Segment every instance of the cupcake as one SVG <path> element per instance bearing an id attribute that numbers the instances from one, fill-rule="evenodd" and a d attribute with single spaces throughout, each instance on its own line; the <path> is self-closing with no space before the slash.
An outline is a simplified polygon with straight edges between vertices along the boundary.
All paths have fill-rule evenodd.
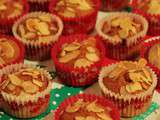
<path id="1" fill-rule="evenodd" d="M 24 61 L 24 46 L 13 37 L 10 36 L 0 35 L 0 69 L 7 65 L 12 64 L 19 63 Z"/>
<path id="2" fill-rule="evenodd" d="M 29 65 L 17 64 L 13 65 L 11 65 L 2 69 L 0 72 L 1 79 L 0 88 L 1 86 L 1 91 L 0 93 L 2 97 L 3 101 L 2 107 L 3 111 L 17 118 L 31 118 L 41 114 L 42 113 L 46 110 L 49 104 L 50 97 L 51 83 L 51 77 L 47 71 L 33 67 Z"/>
<path id="3" fill-rule="evenodd" d="M 98 11 L 100 6 L 100 1 L 98 0 L 52 0 L 49 7 L 50 12 L 58 15 L 59 16 L 60 16 L 64 23 L 64 29 L 63 33 L 66 34 L 82 33 L 86 33 L 92 31 L 94 28 L 96 22 L 97 14 Z"/>
<path id="4" fill-rule="evenodd" d="M 158 76 L 159 79 L 160 71 L 160 60 L 159 62 L 160 56 L 160 37 L 158 36 L 159 37 L 155 37 L 148 39 L 148 42 L 144 43 L 144 46 L 141 52 L 141 57 L 144 57 L 146 60 L 147 58 L 147 60 L 154 71 L 155 71 Z M 158 82 L 157 87 L 158 91 L 160 91 L 160 81 L 158 78 Z"/>
<path id="5" fill-rule="evenodd" d="M 149 27 L 148 34 L 152 36 L 159 35 L 160 33 L 160 26 L 159 22 L 160 18 L 160 1 L 158 0 L 147 0 L 143 1 L 139 0 L 132 0 L 131 5 L 133 8 L 133 12 L 135 12 L 135 13 L 143 15 L 148 21 L 149 23 Z"/>
<path id="6" fill-rule="evenodd" d="M 27 0 L 30 6 L 30 11 L 46 11 L 47 12 L 48 11 L 48 7 L 49 3 L 51 0 Z"/>
<path id="7" fill-rule="evenodd" d="M 19 19 L 14 25 L 12 30 L 15 37 L 24 44 L 26 51 L 26 58 L 30 60 L 39 60 L 41 61 L 50 58 L 50 49 L 52 45 L 53 44 L 57 41 L 62 32 L 63 26 L 62 22 L 58 16 L 52 15 L 48 13 L 42 12 L 34 12 L 29 14 Z"/>
<path id="8" fill-rule="evenodd" d="M 101 41 L 98 37 L 89 36 L 85 35 L 80 35 L 76 34 L 78 35 L 71 35 L 67 37 L 61 37 L 59 41 L 54 45 L 51 51 L 51 55 L 54 62 L 57 73 L 58 76 L 60 80 L 62 80 L 65 84 L 75 86 L 82 86 L 89 85 L 95 82 L 98 75 L 98 73 L 104 59 L 104 49 L 103 45 Z"/>
<path id="9" fill-rule="evenodd" d="M 106 67 L 102 68 L 102 69 L 99 76 L 99 84 L 102 91 L 102 92 L 106 98 L 113 101 L 120 110 L 120 113 L 122 117 L 133 117 L 143 113 L 147 111 L 148 108 L 150 107 L 154 90 L 157 84 L 157 78 L 155 74 L 150 67 L 146 66 L 147 62 L 145 59 L 140 59 L 138 62 L 124 61 L 110 65 Z"/>
<path id="10" fill-rule="evenodd" d="M 102 6 L 101 4 L 102 10 L 107 11 L 117 11 L 122 10 L 128 6 L 129 2 L 129 0 L 123 0 L 123 2 L 120 0 L 101 0 L 102 2 Z"/>
<path id="11" fill-rule="evenodd" d="M 113 104 L 113 103 L 102 97 L 91 95 L 82 94 L 80 95 L 73 96 L 67 99 L 63 102 L 60 105 L 57 109 L 55 113 L 55 115 L 54 120 L 120 120 L 120 116 L 118 110 Z"/>
<path id="12" fill-rule="evenodd" d="M 28 5 L 26 1 L 27 0 L 1 0 L 0 3 L 0 33 L 4 33 L 6 34 L 10 33 L 11 35 L 12 30 L 12 26 L 15 21 L 20 17 L 27 13 L 29 9 Z"/>
<path id="13" fill-rule="evenodd" d="M 110 15 L 104 18 L 97 24 L 96 28 L 98 35 L 102 37 L 102 38 L 105 43 L 107 53 L 107 57 L 118 60 L 132 60 L 139 56 L 140 52 L 141 44 L 144 39 L 142 38 L 145 36 L 148 29 L 148 24 L 145 18 L 139 15 L 131 13 L 121 12 L 117 12 L 113 13 L 110 13 Z"/>

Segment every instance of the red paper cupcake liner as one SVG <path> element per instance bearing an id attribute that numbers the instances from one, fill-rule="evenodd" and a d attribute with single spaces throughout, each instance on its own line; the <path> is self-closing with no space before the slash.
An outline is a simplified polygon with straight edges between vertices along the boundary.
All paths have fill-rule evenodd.
<path id="1" fill-rule="evenodd" d="M 17 20 L 22 16 L 23 16 L 29 12 L 29 6 L 26 0 L 22 0 L 24 9 L 23 10 L 22 14 L 19 16 L 17 16 L 13 18 L 10 18 L 6 19 L 8 18 L 0 19 L 0 33 L 7 34 L 12 34 L 12 27 L 15 21 Z"/>
<path id="2" fill-rule="evenodd" d="M 43 1 L 42 2 L 37 0 L 38 1 L 34 0 L 36 1 L 32 0 L 28 0 L 28 1 L 30 8 L 30 12 L 37 11 L 44 11 L 48 12 L 48 10 L 49 0 Z"/>
<path id="3" fill-rule="evenodd" d="M 84 39 L 89 37 L 86 35 L 80 34 L 76 34 L 78 35 L 71 35 L 67 37 L 61 37 L 59 41 L 52 47 L 51 54 L 52 58 L 54 62 L 58 77 L 62 80 L 65 84 L 75 86 L 82 86 L 89 85 L 97 81 L 97 77 L 100 69 L 102 65 L 103 61 L 105 57 L 105 51 L 104 47 L 100 38 L 96 36 L 95 38 L 96 38 L 97 47 L 100 51 L 101 55 L 100 57 L 101 59 L 97 62 L 88 67 L 84 68 L 74 68 L 70 66 L 60 63 L 57 58 L 57 55 L 61 50 L 62 45 L 66 43 L 70 43 L 74 41 L 79 41 L 86 40 Z"/>
<path id="4" fill-rule="evenodd" d="M 145 42 L 141 50 L 141 57 L 145 58 L 149 63 L 148 56 L 148 55 L 150 48 L 156 44 L 160 44 L 160 36 L 156 36 L 158 37 L 155 37 L 148 39 L 148 42 Z M 156 88 L 159 93 L 160 91 L 160 69 L 154 65 L 150 63 L 149 64 L 149 65 L 158 76 L 158 79 L 157 88 Z"/>
<path id="5" fill-rule="evenodd" d="M 3 35 L 5 34 L 0 34 L 0 40 L 2 38 L 6 38 L 6 39 L 14 41 L 18 46 L 20 50 L 20 54 L 19 55 L 15 60 L 10 63 L 5 64 L 1 65 L 0 64 L 0 69 L 8 65 L 19 63 L 23 63 L 24 61 L 25 49 L 22 43 L 20 42 L 15 38 L 11 36 Z"/>
<path id="6" fill-rule="evenodd" d="M 95 101 L 96 99 L 98 103 L 103 106 L 110 107 L 112 111 L 111 110 L 110 114 L 113 120 L 120 120 L 120 114 L 118 110 L 114 104 L 110 101 L 106 99 L 103 97 L 92 95 L 83 94 L 79 94 L 75 96 L 73 96 L 64 100 L 64 102 L 62 102 L 55 112 L 54 120 L 60 120 L 59 117 L 60 117 L 60 113 L 65 110 L 66 107 L 71 104 L 75 102 L 80 99 L 84 99 L 84 101 L 91 102 Z"/>
<path id="7" fill-rule="evenodd" d="M 106 49 L 106 57 L 116 60 L 134 60 L 140 56 L 140 52 L 143 42 L 144 41 L 146 37 L 142 38 L 139 38 L 136 44 L 132 44 L 134 45 L 128 47 L 128 46 L 120 44 L 116 45 L 114 45 L 105 41 L 104 42 Z"/>
<path id="8" fill-rule="evenodd" d="M 93 30 L 96 23 L 96 22 L 98 11 L 100 7 L 100 0 L 92 0 L 95 6 L 95 8 L 94 12 L 88 15 L 83 16 L 74 18 L 69 17 L 65 17 L 60 15 L 55 11 L 53 10 L 56 5 L 58 1 L 59 0 L 52 0 L 50 3 L 49 7 L 49 11 L 52 13 L 57 15 L 60 16 L 64 23 L 64 27 L 63 34 L 66 35 L 70 34 L 83 33 L 87 33 L 92 31 Z"/>
<path id="9" fill-rule="evenodd" d="M 148 20 L 149 24 L 148 35 L 155 36 L 159 35 L 160 33 L 160 22 L 159 24 L 160 18 L 160 13 L 159 15 L 153 14 L 148 13 L 142 10 L 136 8 L 138 5 L 138 1 L 140 0 L 132 0 L 132 3 L 131 1 L 130 5 L 133 9 L 133 12 L 139 14 L 143 16 Z"/>

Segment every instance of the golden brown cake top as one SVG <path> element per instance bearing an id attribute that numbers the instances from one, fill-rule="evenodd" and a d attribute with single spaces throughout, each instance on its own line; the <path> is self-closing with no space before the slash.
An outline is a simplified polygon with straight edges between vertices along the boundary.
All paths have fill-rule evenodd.
<path id="1" fill-rule="evenodd" d="M 32 95 L 45 90 L 47 88 L 48 84 L 48 79 L 41 70 L 33 68 L 24 68 L 22 69 L 17 72 L 11 74 L 5 75 L 2 76 L 1 81 L 2 81 L 1 84 L 1 89 L 5 92 L 9 94 L 16 95 L 16 96 L 25 95 L 29 94 Z"/>
<path id="2" fill-rule="evenodd" d="M 115 44 L 122 43 L 129 38 L 130 38 L 136 35 L 143 30 L 143 27 L 141 23 L 137 20 L 136 19 L 129 16 L 122 16 L 124 15 L 120 16 L 114 17 L 110 20 L 108 21 L 105 21 L 103 26 L 102 28 L 102 32 L 107 35 L 111 37 L 112 37 L 112 43 Z"/>
<path id="3" fill-rule="evenodd" d="M 16 58 L 17 60 L 17 58 L 20 54 L 20 49 L 18 45 L 12 40 L 10 40 L 6 38 L 1 37 L 3 38 L 0 38 L 0 65 L 2 65 L 13 62 Z"/>
<path id="4" fill-rule="evenodd" d="M 34 16 L 35 15 L 26 18 L 26 19 L 21 21 L 21 22 L 18 26 L 17 32 L 20 37 L 26 40 L 33 41 L 44 41 L 50 39 L 52 39 L 52 35 L 53 37 L 56 33 L 57 35 L 58 30 L 59 30 L 57 21 L 53 20 L 51 15 L 49 14 L 40 14 L 36 13 L 38 14 Z"/>
<path id="5" fill-rule="evenodd" d="M 111 108 L 108 108 L 110 107 L 100 105 L 97 101 L 89 102 L 84 101 L 83 99 L 79 99 L 78 101 L 70 105 L 63 111 L 62 112 L 60 116 L 60 120 L 114 120 L 111 118 L 110 111 L 111 113 Z"/>
<path id="6" fill-rule="evenodd" d="M 89 37 L 84 40 L 80 42 L 79 42 L 75 40 L 74 42 L 64 44 L 62 47 L 62 49 L 58 57 L 60 63 L 61 63 L 75 67 L 75 68 L 88 67 L 92 64 L 99 61 L 100 59 L 100 53 L 96 46 L 96 38 L 92 37 Z"/>
<path id="7" fill-rule="evenodd" d="M 13 18 L 22 14 L 23 10 L 23 5 L 22 0 L 0 0 L 0 18 Z"/>
<path id="8" fill-rule="evenodd" d="M 154 65 L 160 69 L 160 44 L 156 44 L 152 46 L 149 51 L 148 55 L 148 59 L 150 63 Z"/>
<path id="9" fill-rule="evenodd" d="M 59 0 L 57 4 L 56 3 L 55 11 L 57 11 L 59 15 L 66 17 L 73 17 L 71 18 L 77 17 L 84 16 L 89 14 L 93 12 L 94 10 L 94 2 L 93 4 L 92 0 Z"/>
<path id="10" fill-rule="evenodd" d="M 138 7 L 144 11 L 149 13 L 152 14 L 160 14 L 160 0 L 146 0 L 142 2 L 140 2 Z"/>
<path id="11" fill-rule="evenodd" d="M 149 70 L 146 67 L 147 61 L 145 59 L 141 59 L 137 62 L 135 62 L 123 61 L 117 64 L 117 66 L 110 71 L 104 79 L 103 81 L 105 86 L 112 91 L 116 93 L 123 94 L 121 95 L 133 94 L 137 94 L 145 91 L 149 89 L 153 82 L 152 77 Z"/>

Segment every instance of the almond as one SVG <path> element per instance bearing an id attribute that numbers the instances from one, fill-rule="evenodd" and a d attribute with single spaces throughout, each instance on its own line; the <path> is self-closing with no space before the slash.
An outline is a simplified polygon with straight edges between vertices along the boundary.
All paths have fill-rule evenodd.
<path id="1" fill-rule="evenodd" d="M 103 120 L 112 120 L 112 118 L 107 114 L 103 112 L 104 113 L 96 113 L 99 118 Z"/>
<path id="2" fill-rule="evenodd" d="M 147 61 L 145 59 L 141 58 L 138 62 L 138 66 L 142 68 L 146 66 L 147 65 Z"/>
<path id="3" fill-rule="evenodd" d="M 87 51 L 90 53 L 95 53 L 96 51 L 94 47 L 89 46 L 88 48 L 87 46 Z"/>
<path id="4" fill-rule="evenodd" d="M 88 105 L 87 106 L 86 108 L 88 112 L 96 112 L 97 113 L 104 112 L 104 109 L 98 106 L 97 105 L 95 100 L 94 102 L 93 102 Z"/>
<path id="5" fill-rule="evenodd" d="M 66 63 L 72 60 L 77 58 L 80 54 L 80 50 L 75 50 L 77 51 L 73 51 L 69 53 L 64 56 L 59 58 L 59 62 L 64 63 Z"/>
<path id="6" fill-rule="evenodd" d="M 145 88 L 145 90 L 149 89 L 150 86 L 144 82 L 141 83 L 141 84 L 144 90 Z"/>
<path id="7" fill-rule="evenodd" d="M 66 55 L 66 53 L 63 49 L 60 54 L 61 58 L 62 57 Z"/>
<path id="8" fill-rule="evenodd" d="M 35 79 L 33 79 L 33 83 L 40 87 L 44 86 L 42 85 L 44 84 L 40 81 Z"/>
<path id="9" fill-rule="evenodd" d="M 22 80 L 15 75 L 13 74 L 9 75 L 8 76 L 12 84 L 17 86 L 21 86 L 21 85 L 23 81 L 24 80 Z"/>
<path id="10" fill-rule="evenodd" d="M 86 56 L 85 56 L 89 61 L 96 62 L 100 60 L 100 57 L 95 53 L 86 53 Z"/>
<path id="11" fill-rule="evenodd" d="M 67 44 L 69 45 L 65 46 L 63 50 L 67 51 L 68 52 L 78 50 L 80 48 L 80 44 L 76 44 L 72 43 L 73 44 Z"/>
<path id="12" fill-rule="evenodd" d="M 129 34 L 128 30 L 123 29 L 119 31 L 119 36 L 123 39 L 127 38 Z"/>
<path id="13" fill-rule="evenodd" d="M 35 24 L 37 25 L 35 26 L 36 30 L 37 30 L 43 35 L 50 35 L 49 26 L 46 22 L 40 22 Z"/>
<path id="14" fill-rule="evenodd" d="M 143 89 L 140 83 L 138 82 L 134 82 L 136 83 L 133 83 L 126 85 L 126 89 L 128 93 L 135 93 L 137 91 L 142 91 Z"/>
<path id="15" fill-rule="evenodd" d="M 1 88 L 0 89 L 5 89 L 10 82 L 8 79 L 4 81 L 3 81 L 0 86 Z"/>
<path id="16" fill-rule="evenodd" d="M 25 35 L 25 31 L 24 26 L 20 24 L 19 27 L 19 31 L 21 36 L 23 37 Z"/>
<path id="17" fill-rule="evenodd" d="M 10 83 L 7 85 L 7 87 L 10 91 L 14 91 L 16 87 L 16 86 Z"/>
<path id="18" fill-rule="evenodd" d="M 31 81 L 27 81 L 23 82 L 21 86 L 26 93 L 33 94 L 39 91 L 39 90 L 38 86 L 34 85 Z"/>
<path id="19" fill-rule="evenodd" d="M 37 31 L 35 30 L 36 24 L 40 22 L 40 20 L 35 18 L 30 18 L 32 19 L 27 19 L 26 22 L 26 26 L 29 31 L 33 32 Z"/>
<path id="20" fill-rule="evenodd" d="M 91 65 L 93 63 L 84 58 L 79 58 L 81 59 L 77 59 L 74 64 L 75 69 L 77 67 L 78 68 L 87 67 Z"/>
<path id="21" fill-rule="evenodd" d="M 36 34 L 32 32 L 29 32 L 27 33 L 23 36 L 21 37 L 24 37 L 26 39 L 32 39 L 36 37 Z"/>
<path id="22" fill-rule="evenodd" d="M 50 23 L 52 20 L 50 15 L 46 14 L 39 16 L 38 18 L 43 21 L 48 22 Z"/>
<path id="23" fill-rule="evenodd" d="M 117 18 L 115 20 L 114 18 L 111 22 L 111 25 L 114 27 L 118 27 L 120 25 L 121 19 Z"/>

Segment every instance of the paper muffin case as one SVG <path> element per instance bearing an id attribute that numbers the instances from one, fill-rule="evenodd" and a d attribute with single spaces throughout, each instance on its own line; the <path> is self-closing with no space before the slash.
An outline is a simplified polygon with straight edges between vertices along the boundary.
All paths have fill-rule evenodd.
<path id="1" fill-rule="evenodd" d="M 25 95 L 18 96 L 6 93 L 7 92 L 1 91 L 0 95 L 1 94 L 3 101 L 3 103 L 1 107 L 5 112 L 17 118 L 31 118 L 41 114 L 42 113 L 46 110 L 49 104 L 50 97 L 51 85 L 52 84 L 51 81 L 49 81 L 48 84 L 47 88 L 44 91 L 36 93 L 37 94 L 31 95 Z M 35 68 L 35 66 L 30 65 L 18 64 L 14 64 L 16 65 L 11 65 L 4 68 L 0 70 L 0 76 L 2 76 L 4 74 L 9 74 L 17 71 L 25 67 L 29 67 Z M 43 73 L 48 79 L 48 81 L 52 79 L 50 75 L 46 70 L 39 68 L 36 69 L 40 69 Z"/>
<path id="2" fill-rule="evenodd" d="M 152 14 L 145 12 L 142 10 L 137 8 L 138 4 L 138 1 L 140 0 L 132 0 L 132 3 L 131 1 L 130 5 L 133 9 L 133 12 L 137 14 L 139 14 L 143 16 L 148 20 L 149 24 L 148 35 L 155 36 L 159 35 L 160 33 L 160 22 L 159 24 L 160 18 L 160 14 Z"/>
<path id="3" fill-rule="evenodd" d="M 110 114 L 113 120 L 120 120 L 120 114 L 117 108 L 112 102 L 108 100 L 103 97 L 93 95 L 85 94 L 77 94 L 79 95 L 72 96 L 64 100 L 59 106 L 56 110 L 55 112 L 54 119 L 55 120 L 60 120 L 60 116 L 63 110 L 64 112 L 65 108 L 71 104 L 75 103 L 77 100 L 82 99 L 86 102 L 90 102 L 97 101 L 97 103 L 105 107 L 107 107 L 111 108 L 111 110 Z"/>
<path id="4" fill-rule="evenodd" d="M 103 40 L 105 44 L 106 48 L 106 56 L 113 59 L 120 60 L 124 60 L 129 59 L 133 60 L 133 58 L 137 57 L 140 53 L 140 49 L 142 44 L 141 43 L 143 42 L 147 32 L 148 28 L 148 24 L 147 20 L 143 17 L 139 15 L 131 13 L 123 12 L 113 12 L 108 16 L 104 18 L 97 24 L 96 29 L 97 32 L 100 37 L 102 37 Z M 106 21 L 109 21 L 118 16 L 125 16 L 123 17 L 129 16 L 133 18 L 134 18 L 140 22 L 141 22 L 142 26 L 143 26 L 143 30 L 136 35 L 127 39 L 126 45 L 123 45 L 122 43 L 115 45 L 113 44 L 112 39 L 114 39 L 110 36 L 103 33 L 102 28 L 103 26 Z"/>
<path id="5" fill-rule="evenodd" d="M 30 6 L 30 11 L 46 11 L 47 12 L 48 11 L 48 7 L 49 3 L 51 0 L 28 0 L 28 2 Z"/>
<path id="6" fill-rule="evenodd" d="M 13 37 L 11 36 L 9 36 L 2 34 L 0 36 L 0 40 L 1 38 L 5 38 L 11 41 L 13 41 L 18 45 L 20 52 L 19 56 L 14 60 L 12 62 L 5 64 L 0 65 L 0 69 L 1 69 L 6 66 L 9 65 L 19 63 L 23 63 L 24 61 L 25 50 L 23 44 Z"/>
<path id="7" fill-rule="evenodd" d="M 96 22 L 98 11 L 100 7 L 100 0 L 92 0 L 95 6 L 95 8 L 94 12 L 93 12 L 90 14 L 84 16 L 73 18 L 69 17 L 65 17 L 60 15 L 55 11 L 52 9 L 54 9 L 56 5 L 59 0 L 51 0 L 49 7 L 49 11 L 52 13 L 57 15 L 60 16 L 60 17 L 64 23 L 64 28 L 63 33 L 64 35 L 73 34 L 87 33 L 91 32 L 94 29 Z"/>
<path id="8" fill-rule="evenodd" d="M 151 68 L 147 66 L 147 68 L 150 72 L 153 80 L 153 82 L 149 89 L 146 91 L 142 93 L 133 95 L 123 95 L 117 94 L 113 92 L 104 86 L 103 79 L 106 75 L 108 73 L 116 67 L 117 63 L 107 66 L 102 68 L 99 75 L 99 85 L 104 96 L 108 99 L 114 102 L 115 105 L 119 108 L 121 116 L 124 117 L 133 117 L 143 113 L 146 112 L 149 107 L 150 107 L 154 90 L 157 84 L 157 77 L 155 73 L 153 72 Z"/>
<path id="9" fill-rule="evenodd" d="M 12 27 L 15 21 L 16 21 L 21 17 L 28 13 L 29 11 L 29 6 L 26 0 L 22 0 L 24 9 L 23 10 L 22 14 L 17 16 L 13 18 L 7 18 L 1 19 L 0 17 L 0 33 L 7 34 L 12 34 Z"/>
<path id="10" fill-rule="evenodd" d="M 63 28 L 63 24 L 61 20 L 58 16 L 50 14 L 51 13 L 41 12 L 33 12 L 31 13 L 30 13 L 24 16 L 17 21 L 13 26 L 12 30 L 15 37 L 24 44 L 26 52 L 26 58 L 30 60 L 39 60 L 41 61 L 46 60 L 50 58 L 50 51 L 52 44 L 54 44 L 58 39 L 62 32 Z M 31 40 L 33 41 L 27 40 L 26 40 L 22 38 L 18 35 L 17 31 L 19 24 L 21 24 L 22 21 L 26 20 L 26 19 L 31 17 L 43 15 L 43 14 L 47 14 L 51 16 L 53 20 L 57 22 L 59 30 L 58 31 L 55 35 L 50 36 L 46 38 L 42 41 L 41 41 L 36 40 L 38 41 Z"/>
<path id="11" fill-rule="evenodd" d="M 148 41 L 144 43 L 142 48 L 141 51 L 141 57 L 145 58 L 148 62 L 150 67 L 154 70 L 152 71 L 156 71 L 155 72 L 158 76 L 158 80 L 157 89 L 160 93 L 160 69 L 154 65 L 150 63 L 149 64 L 148 56 L 150 48 L 156 44 L 160 44 L 160 36 L 156 36 L 158 37 L 153 37 L 146 40 Z"/>
<path id="12" fill-rule="evenodd" d="M 72 35 L 65 37 L 61 37 L 59 41 L 53 46 L 51 52 L 51 56 L 54 62 L 57 74 L 57 75 L 62 82 L 68 85 L 79 87 L 77 86 L 84 86 L 92 84 L 97 81 L 98 74 L 103 62 L 104 62 L 105 54 L 105 50 L 101 40 L 99 37 L 94 37 L 96 38 L 97 48 L 100 52 L 100 60 L 89 66 L 84 68 L 75 68 L 64 64 L 59 62 L 57 56 L 58 54 L 61 50 L 62 45 L 64 45 L 66 43 L 70 43 L 74 41 L 78 41 L 79 42 L 83 40 L 86 40 L 84 39 L 89 37 L 89 36 L 82 34 L 78 34 L 76 35 Z"/>

